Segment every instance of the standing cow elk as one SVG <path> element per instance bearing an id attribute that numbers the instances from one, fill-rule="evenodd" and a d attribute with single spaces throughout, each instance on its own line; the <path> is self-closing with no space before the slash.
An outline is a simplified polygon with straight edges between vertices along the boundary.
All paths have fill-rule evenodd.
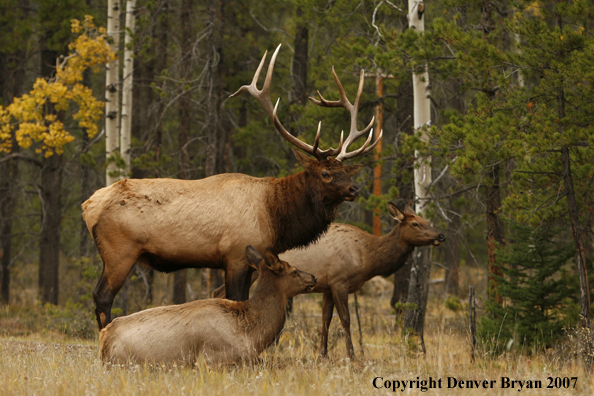
<path id="1" fill-rule="evenodd" d="M 173 363 L 194 364 L 201 358 L 209 364 L 223 364 L 254 361 L 261 352 L 277 340 L 285 324 L 285 306 L 289 298 L 312 289 L 316 282 L 315 276 L 299 270 L 284 262 L 269 248 L 264 252 L 264 259 L 251 245 L 245 249 L 246 262 L 257 268 L 260 280 L 250 300 L 240 302 L 222 299 L 199 300 L 179 305 L 154 308 L 116 319 L 100 332 L 100 356 L 103 361 L 119 364 L 148 362 L 169 364 Z"/>
<path id="2" fill-rule="evenodd" d="M 257 98 L 281 135 L 296 147 L 312 155 L 314 159 L 294 149 L 295 155 L 305 170 L 297 174 L 282 178 L 257 178 L 242 174 L 221 174 L 199 180 L 160 179 L 124 180 L 99 190 L 82 204 L 83 216 L 97 246 L 104 263 L 103 272 L 93 294 L 99 328 L 105 327 L 111 321 L 111 307 L 114 299 L 135 263 L 142 263 L 165 273 L 187 268 L 224 268 L 227 298 L 238 301 L 248 299 L 251 271 L 245 260 L 243 246 L 250 244 L 261 251 L 270 246 L 276 254 L 293 248 L 308 245 L 326 231 L 336 215 L 337 206 L 344 201 L 353 201 L 359 194 L 359 189 L 350 179 L 363 165 L 343 165 L 343 161 L 369 152 L 379 140 L 370 145 L 373 129 L 363 147 L 350 152 L 346 151 L 353 141 L 370 130 L 374 119 L 362 130 L 357 129 L 358 106 L 363 86 L 363 70 L 354 106 L 349 102 L 333 69 L 341 99 L 337 101 L 313 100 L 316 104 L 326 107 L 344 107 L 351 113 L 351 126 L 349 135 L 344 143 L 342 137 L 338 149 L 319 150 L 320 124 L 313 146 L 305 143 L 290 134 L 281 124 L 276 114 L 278 104 L 273 108 L 270 98 L 270 87 L 273 69 L 280 45 L 272 57 L 262 90 L 257 89 L 256 85 L 266 57 L 265 53 L 250 85 L 241 87 L 234 96 L 246 91 Z"/>
<path id="3" fill-rule="evenodd" d="M 328 231 L 318 242 L 303 249 L 294 249 L 284 253 L 279 257 L 292 263 L 295 267 L 312 274 L 319 280 L 312 292 L 323 293 L 321 355 L 327 356 L 328 330 L 331 322 L 335 304 L 346 335 L 346 347 L 349 358 L 355 358 L 350 329 L 350 315 L 348 307 L 348 294 L 357 292 L 367 280 L 379 275 L 388 276 L 402 267 L 413 251 L 415 246 L 438 245 L 445 240 L 445 236 L 431 227 L 429 223 L 415 213 L 407 204 L 403 213 L 394 204 L 388 203 L 390 216 L 399 222 L 386 236 L 374 236 L 351 225 L 335 223 L 330 226 Z"/>

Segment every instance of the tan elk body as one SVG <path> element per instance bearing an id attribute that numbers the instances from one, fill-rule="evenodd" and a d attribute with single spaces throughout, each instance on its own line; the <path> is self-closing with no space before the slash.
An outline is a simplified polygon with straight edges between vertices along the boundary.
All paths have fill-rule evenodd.
<path id="1" fill-rule="evenodd" d="M 199 300 L 179 305 L 154 308 L 123 317 L 117 318 L 100 332 L 100 357 L 102 361 L 118 364 L 139 363 L 186 364 L 191 365 L 202 359 L 209 364 L 223 364 L 253 361 L 267 347 L 276 341 L 283 328 L 285 320 L 285 308 L 288 298 L 312 288 L 316 282 L 315 277 L 297 269 L 285 262 L 280 261 L 271 249 L 267 249 L 263 259 L 253 247 L 249 246 L 245 249 L 246 259 L 251 265 L 258 266 L 258 272 L 261 280 L 249 300 L 240 302 L 223 299 Z"/>
<path id="2" fill-rule="evenodd" d="M 354 359 L 354 351 L 351 338 L 350 325 L 350 315 L 348 307 L 348 294 L 357 292 L 367 280 L 379 275 L 388 276 L 402 267 L 412 252 L 415 246 L 438 245 L 445 240 L 445 236 L 430 226 L 428 222 L 419 216 L 407 205 L 403 213 L 394 204 L 388 203 L 389 214 L 399 222 L 386 236 L 374 236 L 351 225 L 335 223 L 330 226 L 326 234 L 316 242 L 303 249 L 293 249 L 280 255 L 281 259 L 291 262 L 294 266 L 315 276 L 319 280 L 312 293 L 323 293 L 321 355 L 327 355 L 328 331 L 332 318 L 335 305 L 346 334 L 346 345 L 348 356 Z"/>
<path id="3" fill-rule="evenodd" d="M 124 180 L 99 190 L 82 205 L 84 218 L 104 262 L 103 273 L 93 293 L 99 329 L 105 327 L 111 320 L 111 307 L 114 299 L 135 263 L 141 263 L 167 273 L 189 267 L 199 268 L 204 267 L 225 269 L 226 298 L 238 301 L 248 299 L 251 271 L 245 260 L 243 246 L 250 244 L 260 251 L 270 247 L 277 254 L 292 248 L 306 245 L 318 238 L 335 218 L 337 206 L 345 200 L 352 201 L 359 195 L 359 189 L 350 179 L 363 165 L 343 166 L 342 161 L 369 152 L 378 141 L 370 145 L 373 129 L 362 148 L 348 152 L 348 148 L 357 138 L 371 129 L 373 119 L 364 130 L 357 130 L 357 112 L 363 85 L 363 71 L 354 105 L 349 102 L 335 73 L 334 75 L 341 97 L 339 101 L 314 100 L 318 105 L 326 107 L 345 107 L 351 114 L 351 130 L 343 145 L 342 137 L 338 149 L 319 150 L 320 126 L 313 145 L 308 145 L 290 134 L 279 121 L 270 99 L 270 87 L 273 67 L 279 47 L 272 57 L 262 91 L 255 87 L 266 58 L 265 54 L 250 86 L 242 86 L 237 93 L 248 92 L 258 100 L 274 123 L 278 132 L 293 145 L 315 157 L 314 159 L 294 149 L 298 160 L 306 169 L 295 175 L 282 178 L 257 178 L 241 174 L 222 174 L 199 180 L 154 179 Z"/>

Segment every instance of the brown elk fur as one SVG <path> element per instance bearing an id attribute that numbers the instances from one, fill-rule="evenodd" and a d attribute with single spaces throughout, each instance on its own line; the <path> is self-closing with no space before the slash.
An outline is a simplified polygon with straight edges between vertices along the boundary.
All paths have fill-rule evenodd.
<path id="1" fill-rule="evenodd" d="M 346 335 L 346 346 L 349 357 L 354 359 L 354 351 L 351 338 L 350 325 L 350 316 L 348 308 L 348 294 L 357 292 L 367 280 L 379 275 L 387 276 L 397 271 L 407 260 L 415 246 L 438 245 L 446 239 L 443 235 L 431 227 L 427 221 L 416 215 L 407 204 L 404 213 L 390 203 L 388 207 L 391 216 L 400 222 L 386 236 L 374 236 L 353 226 L 335 223 L 330 226 L 328 231 L 318 242 L 303 249 L 294 249 L 286 252 L 279 257 L 290 262 L 295 266 L 317 277 L 318 283 L 312 292 L 323 293 L 323 322 L 321 342 L 321 356 L 327 355 L 328 330 L 335 304 Z"/>
<path id="2" fill-rule="evenodd" d="M 154 179 L 124 180 L 99 190 L 82 205 L 84 218 L 104 261 L 103 273 L 93 293 L 99 329 L 110 323 L 113 299 L 122 286 L 134 264 L 138 262 L 167 273 L 184 268 L 221 268 L 226 270 L 225 282 L 228 298 L 235 300 L 247 300 L 249 293 L 250 271 L 241 247 L 250 244 L 261 251 L 271 246 L 277 254 L 294 247 L 303 246 L 318 238 L 335 218 L 337 206 L 345 200 L 354 200 L 360 191 L 349 178 L 360 169 L 361 165 L 345 166 L 335 159 L 317 161 L 297 151 L 296 156 L 305 168 L 301 173 L 283 178 L 257 178 L 241 174 L 222 174 L 199 180 Z"/>
<path id="3" fill-rule="evenodd" d="M 297 269 L 285 262 L 280 261 L 271 249 L 267 249 L 263 259 L 253 247 L 249 246 L 245 249 L 246 260 L 252 265 L 258 266 L 260 280 L 251 298 L 247 301 L 238 302 L 224 299 L 211 299 L 195 301 L 179 305 L 154 308 L 116 319 L 100 332 L 100 357 L 102 361 L 119 364 L 153 362 L 167 364 L 178 363 L 191 365 L 202 359 L 209 364 L 222 364 L 254 361 L 260 352 L 276 341 L 284 326 L 285 318 L 285 306 L 289 298 L 303 291 L 310 290 L 316 283 L 315 277 Z"/>

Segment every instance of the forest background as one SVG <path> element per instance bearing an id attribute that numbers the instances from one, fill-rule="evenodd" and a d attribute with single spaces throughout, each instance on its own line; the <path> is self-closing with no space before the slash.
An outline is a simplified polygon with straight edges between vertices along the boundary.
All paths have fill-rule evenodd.
<path id="1" fill-rule="evenodd" d="M 290 149 L 254 100 L 244 97 L 229 99 L 229 95 L 251 80 L 264 51 L 283 43 L 272 82 L 272 99 L 280 97 L 279 117 L 294 135 L 312 143 L 318 121 L 322 119 L 321 147 L 335 145 L 350 121 L 346 112 L 319 108 L 306 100 L 319 91 L 327 98 L 339 97 L 330 69 L 333 65 L 348 94 L 355 91 L 361 67 L 368 73 L 359 112 L 362 125 L 383 108 L 383 145 L 380 153 L 362 158 L 365 168 L 355 177 L 363 192 L 360 200 L 340 205 L 338 219 L 372 232 L 374 214 L 381 214 L 381 230 L 385 233 L 394 225 L 385 211 L 388 200 L 415 202 L 413 179 L 416 151 L 431 159 L 433 175 L 424 215 L 448 237 L 446 244 L 432 252 L 433 269 L 445 268 L 442 298 L 454 308 L 465 292 L 458 273 L 467 267 L 488 268 L 490 279 L 474 280 L 486 309 L 481 327 L 485 339 L 506 328 L 501 341 L 548 346 L 563 334 L 562 328 L 589 320 L 589 272 L 594 253 L 593 236 L 592 149 L 594 105 L 594 6 L 588 1 L 433 0 L 424 4 L 425 34 L 408 28 L 408 4 L 403 1 L 257 1 L 137 0 L 132 48 L 134 56 L 131 167 L 128 177 L 197 179 L 228 171 L 279 178 L 300 169 Z M 105 64 L 111 57 L 99 49 L 61 93 L 38 91 L 61 76 L 56 64 L 67 65 L 81 47 L 68 46 L 84 35 L 102 40 L 103 32 L 88 23 L 106 27 L 106 1 L 44 0 L 1 0 L 0 5 L 0 89 L 1 95 L 0 214 L 1 299 L 11 309 L 38 306 L 59 318 L 59 327 L 73 336 L 96 337 L 90 294 L 103 266 L 81 216 L 80 204 L 106 183 L 104 116 L 96 117 L 105 97 Z M 137 268 L 116 299 L 115 314 L 126 314 L 151 306 L 205 297 L 220 281 L 220 274 L 206 270 L 190 270 L 168 276 Z M 431 138 L 427 143 L 413 127 L 412 73 L 428 70 L 430 85 L 431 123 L 424 128 Z M 394 302 L 406 302 L 411 262 L 394 277 Z M 122 1 L 118 58 L 123 59 L 126 6 Z M 374 168 L 381 167 L 381 190 L 374 190 Z M 26 119 L 27 102 L 37 118 Z M 113 162 L 121 167 L 122 158 L 116 155 Z M 72 27 L 73 18 L 80 21 L 78 30 Z M 383 92 L 377 95 L 380 75 Z"/>

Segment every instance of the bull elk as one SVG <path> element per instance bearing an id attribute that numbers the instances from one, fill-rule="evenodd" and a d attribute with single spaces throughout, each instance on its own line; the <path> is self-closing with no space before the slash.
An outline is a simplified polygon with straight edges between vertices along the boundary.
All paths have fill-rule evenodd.
<path id="1" fill-rule="evenodd" d="M 289 297 L 312 289 L 316 282 L 315 277 L 293 267 L 280 259 L 270 248 L 265 251 L 264 258 L 251 246 L 246 246 L 245 253 L 246 261 L 257 269 L 260 281 L 249 300 L 240 302 L 222 299 L 199 300 L 179 305 L 159 307 L 117 318 L 100 332 L 100 356 L 102 361 L 119 364 L 148 362 L 170 364 L 174 363 L 193 364 L 201 358 L 209 364 L 223 364 L 254 361 L 262 351 L 277 340 L 285 324 L 285 306 Z"/>
<path id="2" fill-rule="evenodd" d="M 277 254 L 292 248 L 306 246 L 325 232 L 336 215 L 337 206 L 344 201 L 353 201 L 359 194 L 359 189 L 350 179 L 363 165 L 343 165 L 343 161 L 369 152 L 380 139 L 371 144 L 373 119 L 362 131 L 357 129 L 358 107 L 363 88 L 363 70 L 361 74 L 355 104 L 350 103 L 334 70 L 333 74 L 340 93 L 340 100 L 327 101 L 318 92 L 320 100 L 310 99 L 321 107 L 344 107 L 351 115 L 350 132 L 345 142 L 341 136 L 338 148 L 319 149 L 320 122 L 313 146 L 291 135 L 282 125 L 277 116 L 278 101 L 273 108 L 270 96 L 270 87 L 275 60 L 281 45 L 272 56 L 262 90 L 257 89 L 257 82 L 266 58 L 265 53 L 250 85 L 242 86 L 232 97 L 247 91 L 256 98 L 275 125 L 276 130 L 294 146 L 312 155 L 314 159 L 292 148 L 298 160 L 305 170 L 285 178 L 257 178 L 242 174 L 221 174 L 199 180 L 155 179 L 123 180 L 95 192 L 82 206 L 84 219 L 104 262 L 103 272 L 93 293 L 96 315 L 100 330 L 111 321 L 111 304 L 135 263 L 142 263 L 165 273 L 187 268 L 224 268 L 227 298 L 238 301 L 248 299 L 252 269 L 246 264 L 243 246 L 250 244 L 260 251 L 270 247 Z M 358 149 L 348 152 L 349 147 L 356 139 L 371 130 L 367 141 Z"/>
<path id="3" fill-rule="evenodd" d="M 327 232 L 317 243 L 313 243 L 304 249 L 294 249 L 284 253 L 279 257 L 292 263 L 295 267 L 314 275 L 319 280 L 312 293 L 323 293 L 321 349 L 320 355 L 327 356 L 328 331 L 332 318 L 335 305 L 346 335 L 346 347 L 348 355 L 352 360 L 355 356 L 350 331 L 350 315 L 348 307 L 348 294 L 354 293 L 360 289 L 366 281 L 378 275 L 387 276 L 395 272 L 402 267 L 413 251 L 415 246 L 438 245 L 445 240 L 445 236 L 437 231 L 421 217 L 415 214 L 411 207 L 407 205 L 402 213 L 394 204 L 388 203 L 390 216 L 399 222 L 386 236 L 374 236 L 351 225 L 335 223 L 330 226 Z"/>

